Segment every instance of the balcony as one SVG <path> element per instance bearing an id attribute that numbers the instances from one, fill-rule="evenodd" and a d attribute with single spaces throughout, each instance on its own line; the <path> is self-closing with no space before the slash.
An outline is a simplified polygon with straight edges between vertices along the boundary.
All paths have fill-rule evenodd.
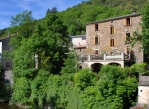
<path id="1" fill-rule="evenodd" d="M 101 61 L 114 60 L 135 60 L 134 57 L 134 55 L 126 55 L 123 53 L 118 53 L 116 54 L 112 54 L 114 55 L 109 54 L 99 55 L 85 55 L 81 57 L 81 60 L 82 62 L 87 61 Z"/>

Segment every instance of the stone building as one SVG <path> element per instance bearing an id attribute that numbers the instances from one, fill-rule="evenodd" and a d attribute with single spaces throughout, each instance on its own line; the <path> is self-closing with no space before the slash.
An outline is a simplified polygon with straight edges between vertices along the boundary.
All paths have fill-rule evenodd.
<path id="1" fill-rule="evenodd" d="M 126 41 L 130 41 L 130 37 L 134 35 L 132 34 L 136 31 L 141 32 L 141 25 L 140 27 L 141 18 L 140 14 L 135 13 L 127 15 L 111 18 L 93 22 L 90 22 L 86 24 L 86 51 L 88 51 L 89 49 L 90 52 L 84 54 L 84 64 L 87 64 L 87 66 L 92 68 L 94 72 L 95 70 L 97 73 L 100 69 L 101 65 L 113 64 L 120 65 L 123 67 L 125 66 L 129 66 L 135 63 L 138 63 L 148 61 L 146 57 L 145 56 L 143 51 L 139 51 L 139 48 L 142 46 L 139 44 L 135 44 L 135 45 L 132 49 L 131 46 L 128 44 L 126 44 Z"/>

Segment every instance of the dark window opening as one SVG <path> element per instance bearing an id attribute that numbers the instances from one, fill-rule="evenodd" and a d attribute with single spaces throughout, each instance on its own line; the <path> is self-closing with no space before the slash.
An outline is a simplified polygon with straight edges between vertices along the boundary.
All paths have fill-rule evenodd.
<path id="1" fill-rule="evenodd" d="M 95 31 L 98 31 L 98 24 L 95 24 Z"/>
<path id="2" fill-rule="evenodd" d="M 110 39 L 110 47 L 114 47 L 114 39 Z"/>
<path id="3" fill-rule="evenodd" d="M 12 67 L 12 62 L 6 62 L 6 67 Z"/>
<path id="4" fill-rule="evenodd" d="M 95 44 L 99 44 L 98 39 L 98 37 L 95 37 Z"/>
<path id="5" fill-rule="evenodd" d="M 96 50 L 95 53 L 96 56 L 98 54 L 98 50 Z"/>
<path id="6" fill-rule="evenodd" d="M 79 69 L 82 69 L 82 66 L 79 66 Z"/>
<path id="7" fill-rule="evenodd" d="M 130 41 L 131 39 L 130 33 L 126 33 L 126 41 Z"/>
<path id="8" fill-rule="evenodd" d="M 110 27 L 110 34 L 114 34 L 114 27 Z"/>
<path id="9" fill-rule="evenodd" d="M 130 18 L 126 18 L 126 26 L 130 26 L 131 25 Z"/>

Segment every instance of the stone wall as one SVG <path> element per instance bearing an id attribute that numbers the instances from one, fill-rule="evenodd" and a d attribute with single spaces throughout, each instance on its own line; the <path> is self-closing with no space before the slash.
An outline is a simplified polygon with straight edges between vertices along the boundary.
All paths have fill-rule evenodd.
<path id="1" fill-rule="evenodd" d="M 126 38 L 126 33 L 130 33 L 131 36 L 134 34 L 132 33 L 138 29 L 140 31 L 141 29 L 140 24 L 141 16 L 139 15 L 133 15 L 133 14 L 129 16 L 128 15 L 123 17 L 110 19 L 108 20 L 99 21 L 86 24 L 86 38 L 87 48 L 91 48 L 95 50 L 98 50 L 100 54 L 101 53 L 104 51 L 106 51 L 106 53 L 110 53 L 110 52 L 113 48 L 116 52 L 121 53 L 127 53 L 126 49 L 129 48 L 131 48 L 129 44 L 125 44 Z M 136 62 L 138 63 L 143 62 L 143 52 L 139 52 L 139 50 L 138 50 L 141 46 L 140 44 L 136 44 L 131 50 L 133 51 L 136 58 Z M 129 18 L 130 18 L 131 25 L 130 26 L 126 26 L 125 24 L 126 20 L 126 17 Z M 114 47 L 110 47 L 110 39 L 114 39 Z M 114 34 L 110 34 L 110 27 L 114 27 Z M 98 37 L 99 41 L 99 44 L 95 44 L 95 37 Z M 95 31 L 95 24 L 98 24 L 98 31 Z"/>

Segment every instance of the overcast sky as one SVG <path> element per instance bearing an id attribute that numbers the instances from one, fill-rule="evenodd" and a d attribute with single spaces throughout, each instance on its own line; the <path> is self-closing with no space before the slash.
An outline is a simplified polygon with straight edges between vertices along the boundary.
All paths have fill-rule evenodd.
<path id="1" fill-rule="evenodd" d="M 39 19 L 45 17 L 46 12 L 48 8 L 51 9 L 54 7 L 56 7 L 58 11 L 62 11 L 68 9 L 66 8 L 72 7 L 82 2 L 83 1 L 88 1 L 86 0 L 0 0 L 0 29 L 2 29 L 8 27 L 9 27 L 11 18 L 12 16 L 14 17 L 18 14 L 24 12 L 22 11 L 27 10 L 32 11 L 33 16 L 35 19 Z"/>

